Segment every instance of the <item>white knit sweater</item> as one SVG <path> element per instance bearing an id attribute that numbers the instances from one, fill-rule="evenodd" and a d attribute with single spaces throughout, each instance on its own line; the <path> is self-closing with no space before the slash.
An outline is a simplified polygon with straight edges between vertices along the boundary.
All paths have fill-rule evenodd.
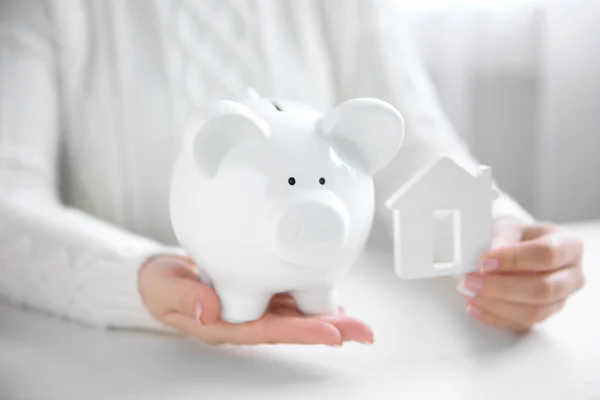
<path id="1" fill-rule="evenodd" d="M 168 189 L 172 163 L 179 144 L 183 124 L 196 107 L 213 99 L 234 98 L 249 85 L 266 95 L 274 95 L 308 102 L 325 110 L 333 104 L 355 96 L 377 97 L 393 103 L 407 119 L 407 140 L 396 161 L 376 178 L 378 206 L 384 219 L 388 217 L 382 205 L 389 193 L 413 173 L 415 167 L 439 151 L 455 156 L 467 168 L 475 164 L 453 132 L 440 109 L 430 84 L 403 34 L 398 13 L 389 2 L 334 0 L 139 0 L 1 0 L 0 5 L 0 296 L 89 325 L 119 327 L 159 327 L 142 305 L 136 287 L 137 268 L 151 254 L 179 251 L 168 220 Z M 505 195 L 496 210 L 528 216 Z"/>

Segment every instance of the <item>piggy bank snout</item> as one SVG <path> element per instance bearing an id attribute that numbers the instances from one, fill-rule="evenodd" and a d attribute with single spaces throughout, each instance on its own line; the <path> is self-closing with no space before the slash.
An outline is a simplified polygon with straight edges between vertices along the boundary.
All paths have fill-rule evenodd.
<path id="1" fill-rule="evenodd" d="M 275 233 L 275 245 L 278 253 L 288 262 L 299 265 L 321 265 L 330 262 L 336 258 L 344 248 L 348 231 L 348 223 L 342 208 L 334 202 L 302 201 L 290 205 L 281 215 L 276 224 Z"/>

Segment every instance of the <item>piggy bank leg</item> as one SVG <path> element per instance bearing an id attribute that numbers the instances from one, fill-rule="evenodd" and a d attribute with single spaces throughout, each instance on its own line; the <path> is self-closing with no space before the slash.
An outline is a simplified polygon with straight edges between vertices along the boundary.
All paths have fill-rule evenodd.
<path id="1" fill-rule="evenodd" d="M 306 290 L 294 291 L 290 293 L 295 300 L 300 311 L 306 314 L 313 315 L 328 314 L 332 314 L 334 315 L 339 313 L 337 295 L 334 287 L 321 287 Z"/>
<path id="2" fill-rule="evenodd" d="M 271 298 L 271 294 L 258 293 L 247 293 L 242 290 L 230 288 L 223 288 L 215 287 L 221 302 L 221 319 L 226 322 L 237 324 L 253 321 L 259 319 L 265 312 Z"/>

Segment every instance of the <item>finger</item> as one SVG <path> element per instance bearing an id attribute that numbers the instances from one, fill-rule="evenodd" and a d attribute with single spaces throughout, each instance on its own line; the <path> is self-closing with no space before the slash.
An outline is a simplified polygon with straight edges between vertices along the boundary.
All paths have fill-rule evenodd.
<path id="1" fill-rule="evenodd" d="M 522 240 L 527 241 L 533 240 L 549 234 L 556 233 L 560 231 L 557 225 L 550 223 L 537 223 L 530 225 L 526 226 L 523 230 L 523 236 Z"/>
<path id="2" fill-rule="evenodd" d="M 518 243 L 522 241 L 523 229 L 523 222 L 511 218 L 506 218 L 495 221 L 493 229 L 493 236 L 491 248 L 495 248 Z"/>
<path id="3" fill-rule="evenodd" d="M 199 324 L 197 319 L 176 312 L 172 312 L 163 316 L 162 320 L 166 325 L 170 326 L 187 335 L 192 336 L 210 345 L 218 345 L 226 342 L 226 337 L 223 333 L 223 328 L 220 324 L 206 325 Z"/>
<path id="4" fill-rule="evenodd" d="M 303 315 L 303 313 L 299 311 L 297 304 L 295 300 L 291 295 L 287 294 L 277 294 L 272 297 L 268 309 L 273 311 L 277 313 L 292 315 Z M 344 314 L 346 309 L 342 306 L 338 306 L 338 310 L 339 314 Z"/>
<path id="5" fill-rule="evenodd" d="M 576 265 L 555 271 L 535 274 L 481 274 L 475 273 L 469 274 L 459 282 L 457 287 L 458 291 L 470 297 L 483 297 L 519 303 L 537 305 L 548 305 L 564 299 L 582 287 L 583 275 L 580 267 Z"/>
<path id="6" fill-rule="evenodd" d="M 325 315 L 309 316 L 309 318 L 314 318 L 332 324 L 341 332 L 343 341 L 355 341 L 363 343 L 374 343 L 372 330 L 364 323 L 354 318 L 343 315 L 344 308 L 340 306 L 338 308 L 340 314 L 336 315 Z M 281 316 L 305 316 L 297 307 L 295 300 L 290 296 L 274 296 L 269 305 L 269 312 Z"/>
<path id="7" fill-rule="evenodd" d="M 366 344 L 370 344 L 374 343 L 374 335 L 371 328 L 360 320 L 347 316 L 339 315 L 341 316 L 321 315 L 314 318 L 331 324 L 337 328 L 341 334 L 344 341 L 354 341 Z"/>
<path id="8" fill-rule="evenodd" d="M 487 325 L 506 331 L 516 333 L 522 333 L 530 330 L 530 327 L 504 318 L 496 315 L 489 311 L 482 309 L 470 304 L 466 304 L 466 313 Z"/>
<path id="9" fill-rule="evenodd" d="M 194 336 L 209 344 L 217 344 L 210 341 L 210 335 L 206 334 L 210 331 L 200 328 L 212 327 L 215 325 L 201 325 L 196 318 L 190 317 L 175 311 L 166 314 L 161 317 L 161 321 L 168 326 L 169 326 L 184 334 Z"/>
<path id="10" fill-rule="evenodd" d="M 152 290 L 154 294 L 156 310 L 162 315 L 176 312 L 199 321 L 203 324 L 212 324 L 219 320 L 220 314 L 220 302 L 217 294 L 211 287 L 206 285 L 195 279 L 185 278 L 174 276 L 169 276 L 154 280 Z"/>
<path id="11" fill-rule="evenodd" d="M 552 271 L 575 262 L 582 252 L 582 242 L 576 237 L 566 233 L 561 232 L 546 235 L 533 240 L 523 242 L 494 249 L 487 253 L 482 260 L 480 267 L 480 272 L 508 272 L 531 271 Z"/>
<path id="12" fill-rule="evenodd" d="M 545 320 L 554 314 L 560 311 L 564 306 L 566 300 L 562 300 L 552 304 L 541 306 L 515 303 L 483 297 L 476 297 L 469 300 L 470 305 L 479 309 L 488 311 L 499 317 L 509 320 L 524 326 L 532 326 Z"/>
<path id="13" fill-rule="evenodd" d="M 338 347 L 342 342 L 342 336 L 339 330 L 331 324 L 315 319 L 296 316 L 280 316 L 272 314 L 268 314 L 259 320 L 243 324 L 235 325 L 223 323 L 217 324 L 212 331 L 215 336 L 215 340 L 226 343 L 245 344 L 258 344 L 265 343 L 274 344 L 278 343 L 287 344 L 324 344 Z"/>

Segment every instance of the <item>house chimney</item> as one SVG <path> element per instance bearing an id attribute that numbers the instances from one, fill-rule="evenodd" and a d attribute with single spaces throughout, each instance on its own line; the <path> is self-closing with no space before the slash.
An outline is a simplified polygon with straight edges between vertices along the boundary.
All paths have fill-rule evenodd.
<path id="1" fill-rule="evenodd" d="M 500 194 L 498 190 L 495 186 L 493 181 L 492 180 L 491 168 L 487 166 L 480 166 L 479 169 L 479 174 L 478 178 L 484 181 L 487 187 L 488 184 L 491 190 L 492 194 L 492 200 L 496 200 Z"/>
<path id="2" fill-rule="evenodd" d="M 492 180 L 491 169 L 489 166 L 479 166 L 479 178 L 481 178 L 491 183 Z"/>

